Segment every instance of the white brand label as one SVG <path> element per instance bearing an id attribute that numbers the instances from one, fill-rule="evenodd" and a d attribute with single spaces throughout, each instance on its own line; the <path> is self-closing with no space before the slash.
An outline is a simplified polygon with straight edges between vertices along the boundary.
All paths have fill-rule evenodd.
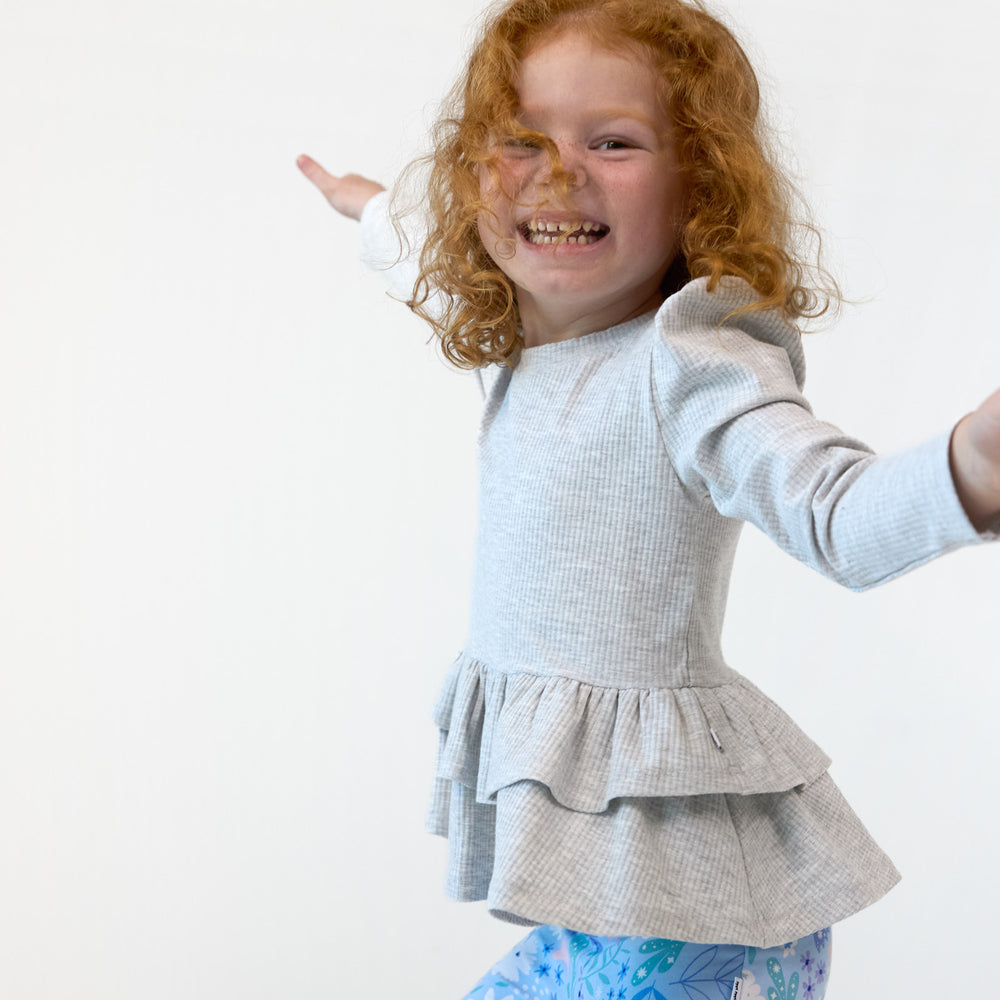
<path id="1" fill-rule="evenodd" d="M 742 993 L 743 981 L 740 977 L 735 977 L 730 1000 L 740 1000 Z"/>

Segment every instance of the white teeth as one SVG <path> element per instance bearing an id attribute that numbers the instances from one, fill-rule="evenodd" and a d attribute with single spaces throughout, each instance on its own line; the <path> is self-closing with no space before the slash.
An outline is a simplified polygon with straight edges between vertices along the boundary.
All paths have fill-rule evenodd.
<path id="1" fill-rule="evenodd" d="M 583 222 L 573 221 L 541 221 L 532 219 L 527 222 L 528 228 L 533 232 L 572 232 L 582 228 L 585 232 L 596 231 L 602 228 L 600 224 L 588 221 Z"/>
<path id="2" fill-rule="evenodd" d="M 528 241 L 534 244 L 556 244 L 563 242 L 579 245 L 588 245 L 596 242 L 608 233 L 607 227 L 599 223 L 588 221 L 541 221 L 533 219 L 525 222 L 523 230 Z"/>
<path id="3" fill-rule="evenodd" d="M 538 232 L 532 232 L 529 237 L 529 242 L 537 245 L 542 244 L 552 245 L 560 242 L 560 235 Z M 598 242 L 599 236 L 589 235 L 571 236 L 566 237 L 562 242 L 573 244 L 586 245 Z"/>

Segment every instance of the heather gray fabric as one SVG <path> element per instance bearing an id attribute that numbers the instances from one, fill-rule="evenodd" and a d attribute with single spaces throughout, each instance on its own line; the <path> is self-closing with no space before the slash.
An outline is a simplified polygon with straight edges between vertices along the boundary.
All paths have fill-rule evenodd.
<path id="1" fill-rule="evenodd" d="M 434 712 L 441 743 L 428 829 L 450 839 L 447 893 L 458 900 L 486 899 L 494 915 L 521 923 L 553 923 L 600 935 L 641 935 L 769 947 L 823 928 L 880 898 L 900 877 L 826 774 L 830 760 L 784 712 L 724 661 L 719 641 L 733 556 L 742 521 L 751 521 L 802 562 L 854 590 L 875 586 L 956 547 L 997 535 L 975 533 L 955 494 L 948 463 L 948 433 L 902 455 L 877 459 L 866 446 L 814 417 L 801 393 L 805 365 L 799 339 L 773 312 L 754 312 L 722 324 L 727 312 L 753 295 L 740 281 L 712 294 L 696 279 L 651 313 L 608 330 L 523 350 L 515 369 L 493 366 L 478 373 L 485 398 L 479 437 L 480 494 L 470 629 L 464 650 L 452 666 Z M 394 258 L 382 195 L 362 215 L 364 258 L 372 264 Z M 414 274 L 406 261 L 388 273 L 399 293 L 409 295 Z"/>

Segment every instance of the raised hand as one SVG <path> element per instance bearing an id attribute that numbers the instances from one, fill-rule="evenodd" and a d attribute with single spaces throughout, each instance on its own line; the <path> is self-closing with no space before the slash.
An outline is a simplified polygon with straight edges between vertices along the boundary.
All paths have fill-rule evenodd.
<path id="1" fill-rule="evenodd" d="M 951 444 L 951 460 L 953 476 L 958 494 L 971 521 L 977 528 L 982 529 L 990 519 L 1000 513 L 1000 389 L 985 400 L 978 409 L 964 417 L 955 428 Z"/>
<path id="2" fill-rule="evenodd" d="M 307 155 L 303 154 L 295 160 L 299 168 L 324 196 L 331 206 L 341 214 L 359 221 L 364 206 L 373 195 L 385 189 L 383 185 L 356 174 L 349 174 L 338 177 L 332 175 Z"/>

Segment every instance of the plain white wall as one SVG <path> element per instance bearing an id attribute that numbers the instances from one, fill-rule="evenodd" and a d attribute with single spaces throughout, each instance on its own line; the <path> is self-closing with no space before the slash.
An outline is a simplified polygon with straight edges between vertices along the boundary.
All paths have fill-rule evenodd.
<path id="1" fill-rule="evenodd" d="M 444 368 L 421 327 L 357 262 L 354 224 L 334 216 L 293 165 L 296 154 L 387 179 L 422 148 L 425 124 L 457 68 L 480 0 L 390 0 L 377 4 L 211 0 L 147 3 L 42 1 L 9 5 L 1 19 L 0 269 L 0 995 L 16 1000 L 381 997 L 457 998 L 523 932 L 442 897 L 444 843 L 421 830 L 436 738 L 428 717 L 437 687 L 464 635 L 475 506 L 473 445 L 479 397 L 470 378 Z M 815 410 L 886 451 L 946 429 L 1000 382 L 992 275 L 997 269 L 998 96 L 982 5 L 960 0 L 942 17 L 880 0 L 805 7 L 790 0 L 733 0 L 727 11 L 753 54 L 849 295 L 872 300 L 806 342 Z M 996 948 L 996 845 L 997 549 L 965 550 L 866 596 L 840 591 L 747 530 L 734 580 L 725 642 L 729 661 L 775 697 L 834 758 L 833 775 L 906 878 L 884 901 L 837 927 L 831 999 L 944 996 L 954 985 L 954 950 Z"/>

